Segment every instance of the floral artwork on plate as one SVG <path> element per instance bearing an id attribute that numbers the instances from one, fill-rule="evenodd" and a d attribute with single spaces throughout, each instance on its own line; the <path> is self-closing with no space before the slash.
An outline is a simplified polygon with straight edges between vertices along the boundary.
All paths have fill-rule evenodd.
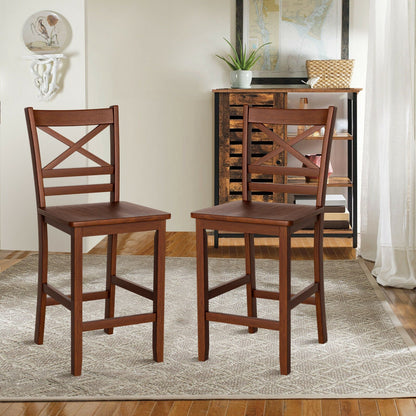
<path id="1" fill-rule="evenodd" d="M 62 50 L 66 46 L 68 39 L 70 30 L 69 25 L 65 19 L 56 12 L 44 10 L 36 13 L 29 17 L 25 23 L 23 29 L 23 39 L 26 47 L 31 51 L 39 54 L 56 53 Z"/>

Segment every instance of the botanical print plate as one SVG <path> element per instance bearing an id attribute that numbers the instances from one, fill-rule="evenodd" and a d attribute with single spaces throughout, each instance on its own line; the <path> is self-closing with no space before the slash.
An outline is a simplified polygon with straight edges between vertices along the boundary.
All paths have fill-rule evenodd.
<path id="1" fill-rule="evenodd" d="M 29 17 L 25 23 L 23 29 L 23 39 L 26 47 L 31 51 L 38 54 L 56 53 L 61 51 L 66 46 L 70 32 L 70 28 L 68 23 L 62 16 L 57 13 L 52 11 L 45 10 L 36 13 Z"/>

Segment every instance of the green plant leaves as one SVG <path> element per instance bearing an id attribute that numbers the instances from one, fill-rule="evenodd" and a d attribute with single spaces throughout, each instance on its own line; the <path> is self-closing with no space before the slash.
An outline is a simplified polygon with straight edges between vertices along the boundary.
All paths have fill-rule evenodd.
<path id="1" fill-rule="evenodd" d="M 228 55 L 228 58 L 221 56 L 215 55 L 226 63 L 233 70 L 250 70 L 257 62 L 261 57 L 257 55 L 261 49 L 267 45 L 271 44 L 271 42 L 264 43 L 259 47 L 255 49 L 247 56 L 247 50 L 246 46 L 242 44 L 241 39 L 239 42 L 238 53 L 236 48 L 232 45 L 230 41 L 225 38 L 224 39 L 231 48 L 232 50 L 232 55 Z"/>

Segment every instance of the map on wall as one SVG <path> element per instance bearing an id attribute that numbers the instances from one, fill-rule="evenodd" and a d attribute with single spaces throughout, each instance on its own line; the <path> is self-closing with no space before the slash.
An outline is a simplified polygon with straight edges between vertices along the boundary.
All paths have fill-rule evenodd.
<path id="1" fill-rule="evenodd" d="M 341 52 L 341 0 L 245 0 L 244 7 L 244 41 L 250 50 L 254 49 L 267 42 L 273 42 L 262 49 L 262 57 L 253 69 L 253 76 L 294 77 L 306 77 L 305 60 L 310 59 L 339 59 Z"/>

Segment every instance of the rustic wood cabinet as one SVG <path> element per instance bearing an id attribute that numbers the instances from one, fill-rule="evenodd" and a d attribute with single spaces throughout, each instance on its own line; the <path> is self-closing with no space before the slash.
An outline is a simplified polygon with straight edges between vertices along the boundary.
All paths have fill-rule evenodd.
<path id="1" fill-rule="evenodd" d="M 347 207 L 350 214 L 350 227 L 346 230 L 325 230 L 325 237 L 353 237 L 353 246 L 357 247 L 357 96 L 361 89 L 354 88 L 342 89 L 279 88 L 264 88 L 260 87 L 248 89 L 213 89 L 215 104 L 215 190 L 214 201 L 215 205 L 242 198 L 241 179 L 242 127 L 242 110 L 244 104 L 266 107 L 283 108 L 288 108 L 288 97 L 291 93 L 318 94 L 341 94 L 346 97 L 347 105 L 348 132 L 334 136 L 334 140 L 347 140 L 346 162 L 347 171 L 345 176 L 329 177 L 328 187 L 347 188 Z M 252 158 L 257 158 L 272 150 L 275 144 L 266 140 L 261 132 L 253 132 Z M 287 196 L 262 192 L 255 192 L 252 198 L 256 200 L 280 202 L 287 201 Z M 263 175 L 261 179 L 276 183 L 283 182 L 289 178 L 268 176 Z M 229 234 L 215 232 L 215 246 L 218 246 L 218 238 L 223 237 L 229 237 Z M 279 164 L 284 163 L 285 154 L 281 153 L 272 163 Z M 287 131 L 276 131 L 282 137 L 287 137 Z M 306 231 L 294 235 L 304 237 L 310 234 Z M 314 140 L 321 140 L 320 136 L 310 138 Z M 329 99 L 327 106 L 334 104 Z M 253 180 L 257 179 L 253 175 Z"/>

